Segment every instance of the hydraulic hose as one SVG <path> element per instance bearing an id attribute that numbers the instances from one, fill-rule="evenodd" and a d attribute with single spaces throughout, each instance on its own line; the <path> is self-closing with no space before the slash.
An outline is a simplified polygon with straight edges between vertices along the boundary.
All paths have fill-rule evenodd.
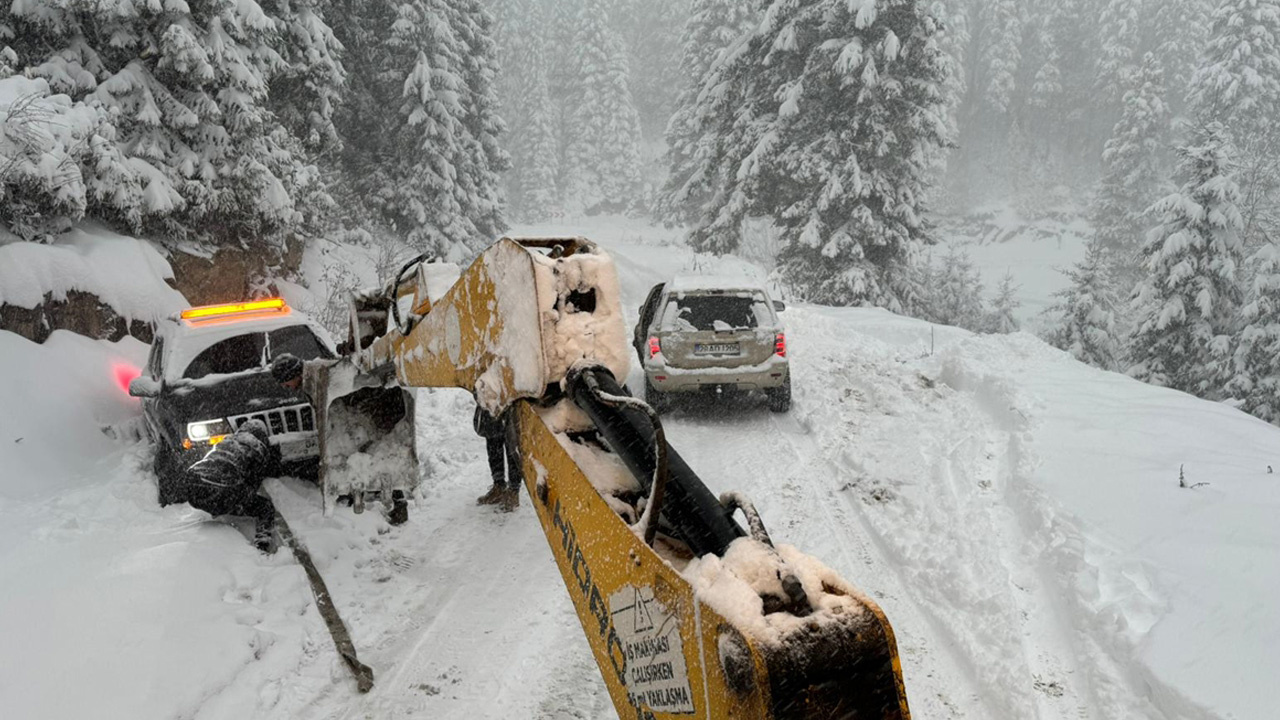
<path id="1" fill-rule="evenodd" d="M 596 365 L 572 370 L 566 380 L 566 389 L 571 400 L 591 418 L 601 436 L 647 491 L 650 489 L 655 473 L 655 428 L 647 412 L 609 401 L 606 397 L 627 395 L 607 369 Z M 698 556 L 708 554 L 723 555 L 730 543 L 747 534 L 731 517 L 731 510 L 727 510 L 674 450 L 667 444 L 667 479 L 660 518 Z"/>

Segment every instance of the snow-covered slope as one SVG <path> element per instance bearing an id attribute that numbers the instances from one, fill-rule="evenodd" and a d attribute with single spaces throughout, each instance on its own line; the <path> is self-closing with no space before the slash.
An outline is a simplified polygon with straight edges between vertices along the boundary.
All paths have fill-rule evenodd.
<path id="1" fill-rule="evenodd" d="M 92 294 L 125 319 L 151 322 L 186 308 L 188 304 L 181 294 L 166 283 L 174 277 L 171 267 L 157 248 L 145 241 L 115 233 L 95 224 L 81 223 L 58 236 L 53 243 L 15 242 L 0 245 L 0 303 L 25 308 L 36 307 L 49 295 L 55 300 L 65 300 L 68 292 L 76 290 Z"/>
<path id="2" fill-rule="evenodd" d="M 1270 680 L 1278 673 L 1280 549 L 1280 481 L 1269 472 L 1280 431 L 1232 410 L 1085 367 L 1027 335 L 980 337 L 874 311 L 792 306 L 784 315 L 796 386 L 795 409 L 775 416 L 760 403 L 684 407 L 668 416 L 668 437 L 714 490 L 740 489 L 754 497 L 775 538 L 812 553 L 881 602 L 897 631 L 913 710 L 917 718 L 1235 720 L 1273 717 L 1276 709 Z M 287 516 L 313 552 L 377 684 L 369 696 L 358 695 L 330 645 L 300 570 L 286 557 L 260 558 L 239 533 L 184 507 L 157 509 L 144 446 L 92 442 L 68 451 L 48 427 L 94 427 L 73 398 L 112 390 L 110 371 L 47 406 L 51 422 L 42 429 L 11 408 L 40 406 L 38 391 L 0 399 L 0 454 L 17 426 L 50 449 L 26 458 L 21 475 L 10 470 L 11 451 L 0 457 L 0 636 L 20 640 L 0 645 L 0 713 L 22 718 L 296 718 L 606 718 L 614 716 L 539 528 L 526 505 L 509 517 L 472 504 L 488 483 L 481 441 L 470 432 L 471 399 L 458 391 L 422 392 L 418 409 L 423 491 L 406 526 L 391 529 L 374 514 L 322 516 L 315 490 L 301 481 L 272 481 Z M 652 230 L 602 223 L 586 230 L 618 259 L 626 312 L 632 315 L 651 284 L 679 272 L 743 270 L 694 257 Z M 32 387 L 57 381 L 55 350 L 33 350 L 0 332 L 0 358 Z M 109 366 L 115 348 L 88 343 L 59 350 L 82 367 Z"/>

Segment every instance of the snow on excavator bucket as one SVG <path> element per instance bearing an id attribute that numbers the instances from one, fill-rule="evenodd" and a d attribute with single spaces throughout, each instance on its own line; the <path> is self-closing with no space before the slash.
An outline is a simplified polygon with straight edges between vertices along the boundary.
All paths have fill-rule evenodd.
<path id="1" fill-rule="evenodd" d="M 327 515 L 340 499 L 349 501 L 357 512 L 363 511 L 366 500 L 380 500 L 388 510 L 388 518 L 394 525 L 407 520 L 407 499 L 418 484 L 418 469 L 414 448 L 412 393 L 398 385 L 389 367 L 368 370 L 358 367 L 353 358 L 394 326 L 406 331 L 429 310 L 432 294 L 437 297 L 457 279 L 458 269 L 452 264 L 426 263 L 422 256 L 407 264 L 388 286 L 373 290 L 353 292 L 350 298 L 349 337 L 340 348 L 344 357 L 336 363 L 309 363 L 303 379 L 316 410 L 321 461 L 319 475 Z"/>

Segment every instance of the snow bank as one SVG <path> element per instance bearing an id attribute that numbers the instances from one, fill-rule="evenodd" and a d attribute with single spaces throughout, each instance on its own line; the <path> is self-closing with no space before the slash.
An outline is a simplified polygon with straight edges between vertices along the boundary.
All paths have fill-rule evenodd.
<path id="1" fill-rule="evenodd" d="M 0 375 L 7 381 L 0 383 L 0 488 L 0 501 L 50 496 L 78 485 L 117 447 L 111 435 L 112 428 L 140 415 L 139 401 L 126 395 L 127 383 L 144 364 L 149 347 L 130 337 L 114 343 L 89 339 L 67 331 L 55 331 L 44 344 L 35 344 L 11 332 L 0 331 Z"/>
<path id="2" fill-rule="evenodd" d="M 144 241 L 114 233 L 96 225 L 85 223 L 60 236 L 51 244 L 20 242 L 0 246 L 0 305 L 9 304 L 24 308 L 34 308 L 44 301 L 46 294 L 51 294 L 54 300 L 65 300 L 68 292 L 76 290 L 94 295 L 125 319 L 152 322 L 189 306 L 182 295 L 166 283 L 175 277 L 169 264 L 155 247 Z"/>
<path id="3" fill-rule="evenodd" d="M 814 432 L 844 491 L 858 497 L 861 514 L 933 621 L 925 645 L 946 642 L 971 670 L 994 717 L 1029 717 L 1063 694 L 1107 717 L 1178 718 L 1271 717 L 1280 611 L 1273 598 L 1279 586 L 1280 483 L 1268 468 L 1280 465 L 1280 430 L 1227 407 L 1087 367 L 1029 335 L 977 336 L 875 311 L 798 308 L 791 320 L 798 420 Z M 1190 483 L 1210 483 L 1196 489 L 1180 487 L 1179 473 Z"/>

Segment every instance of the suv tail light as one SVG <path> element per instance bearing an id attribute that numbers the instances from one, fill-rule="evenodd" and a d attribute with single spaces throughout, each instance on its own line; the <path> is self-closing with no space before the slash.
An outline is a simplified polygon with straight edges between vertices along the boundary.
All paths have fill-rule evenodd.
<path id="1" fill-rule="evenodd" d="M 776 334 L 775 349 L 775 354 L 781 357 L 786 357 L 786 346 L 785 335 L 781 333 Z"/>
<path id="2" fill-rule="evenodd" d="M 661 353 L 660 339 L 655 336 L 649 338 L 648 343 L 650 358 L 654 357 Z"/>

